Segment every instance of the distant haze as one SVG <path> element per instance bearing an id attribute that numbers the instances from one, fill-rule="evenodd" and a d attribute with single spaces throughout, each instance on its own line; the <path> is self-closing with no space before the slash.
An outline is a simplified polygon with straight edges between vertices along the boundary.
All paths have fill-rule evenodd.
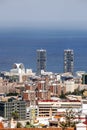
<path id="1" fill-rule="evenodd" d="M 53 27 L 51 28 L 66 29 L 87 29 L 87 0 L 0 0 L 0 28 L 6 28 L 23 27 L 40 28 L 49 27 L 47 28 Z"/>

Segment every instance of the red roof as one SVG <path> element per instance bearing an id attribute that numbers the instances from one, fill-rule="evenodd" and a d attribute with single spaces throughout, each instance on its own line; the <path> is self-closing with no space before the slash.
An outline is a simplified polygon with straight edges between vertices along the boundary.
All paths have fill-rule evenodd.
<path id="1" fill-rule="evenodd" d="M 86 119 L 83 123 L 86 125 L 87 125 L 87 121 Z"/>
<path id="2" fill-rule="evenodd" d="M 3 125 L 1 121 L 0 124 L 0 129 L 5 127 Z"/>

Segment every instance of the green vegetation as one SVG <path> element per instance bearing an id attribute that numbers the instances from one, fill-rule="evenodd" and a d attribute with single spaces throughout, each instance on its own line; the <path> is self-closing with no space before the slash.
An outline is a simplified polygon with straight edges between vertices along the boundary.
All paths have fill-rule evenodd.
<path id="1" fill-rule="evenodd" d="M 18 112 L 17 111 L 13 111 L 12 114 L 12 116 L 14 120 L 18 120 L 19 116 Z"/>
<path id="2" fill-rule="evenodd" d="M 71 109 L 67 109 L 64 115 L 63 114 L 64 120 L 65 121 L 60 121 L 59 124 L 59 126 L 63 128 L 63 130 L 65 130 L 65 128 L 70 127 L 75 127 L 75 126 L 77 122 L 74 121 L 75 117 L 75 112 Z"/>
<path id="3" fill-rule="evenodd" d="M 31 122 L 26 122 L 25 128 L 36 128 L 31 124 L 29 123 Z"/>
<path id="4" fill-rule="evenodd" d="M 72 94 L 76 95 L 80 96 L 78 95 L 82 96 L 84 91 L 85 91 L 85 89 L 83 90 L 79 90 L 79 88 L 77 88 L 77 90 L 76 88 Z"/>
<path id="5" fill-rule="evenodd" d="M 63 91 L 61 91 L 61 96 L 60 94 L 59 98 L 64 99 L 66 99 L 66 93 L 65 95 Z"/>
<path id="6" fill-rule="evenodd" d="M 15 92 L 13 93 L 9 93 L 5 96 L 17 96 L 19 94 Z"/>
<path id="7" fill-rule="evenodd" d="M 22 124 L 19 122 L 17 122 L 17 128 L 22 128 Z"/>
<path id="8" fill-rule="evenodd" d="M 62 90 L 60 97 L 59 95 L 59 98 L 64 99 L 66 99 L 66 96 L 69 95 L 75 95 L 85 97 L 84 94 L 84 93 L 86 90 L 85 89 L 81 90 L 80 91 L 78 87 L 77 89 L 74 90 L 74 92 L 68 92 L 64 94 Z"/>

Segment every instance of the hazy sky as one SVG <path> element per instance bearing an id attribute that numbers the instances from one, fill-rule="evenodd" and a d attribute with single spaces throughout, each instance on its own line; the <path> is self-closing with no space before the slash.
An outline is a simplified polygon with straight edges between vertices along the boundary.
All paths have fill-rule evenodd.
<path id="1" fill-rule="evenodd" d="M 6 27 L 10 28 L 8 27 L 49 27 L 66 28 L 73 28 L 87 29 L 87 0 L 0 0 L 0 27 L 4 28 Z"/>

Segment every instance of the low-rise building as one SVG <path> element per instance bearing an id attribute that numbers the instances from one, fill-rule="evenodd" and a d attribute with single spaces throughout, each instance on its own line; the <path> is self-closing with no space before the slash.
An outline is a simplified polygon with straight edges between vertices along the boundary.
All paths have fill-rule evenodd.
<path id="1" fill-rule="evenodd" d="M 38 102 L 39 112 L 39 116 L 50 116 L 50 114 L 53 116 L 57 114 L 58 113 L 65 112 L 66 110 L 66 109 L 70 108 L 79 110 L 82 106 L 81 102 L 77 100 L 70 100 L 72 101 L 68 100 L 59 100 L 61 101 L 55 100 L 41 100 L 39 101 Z"/>

